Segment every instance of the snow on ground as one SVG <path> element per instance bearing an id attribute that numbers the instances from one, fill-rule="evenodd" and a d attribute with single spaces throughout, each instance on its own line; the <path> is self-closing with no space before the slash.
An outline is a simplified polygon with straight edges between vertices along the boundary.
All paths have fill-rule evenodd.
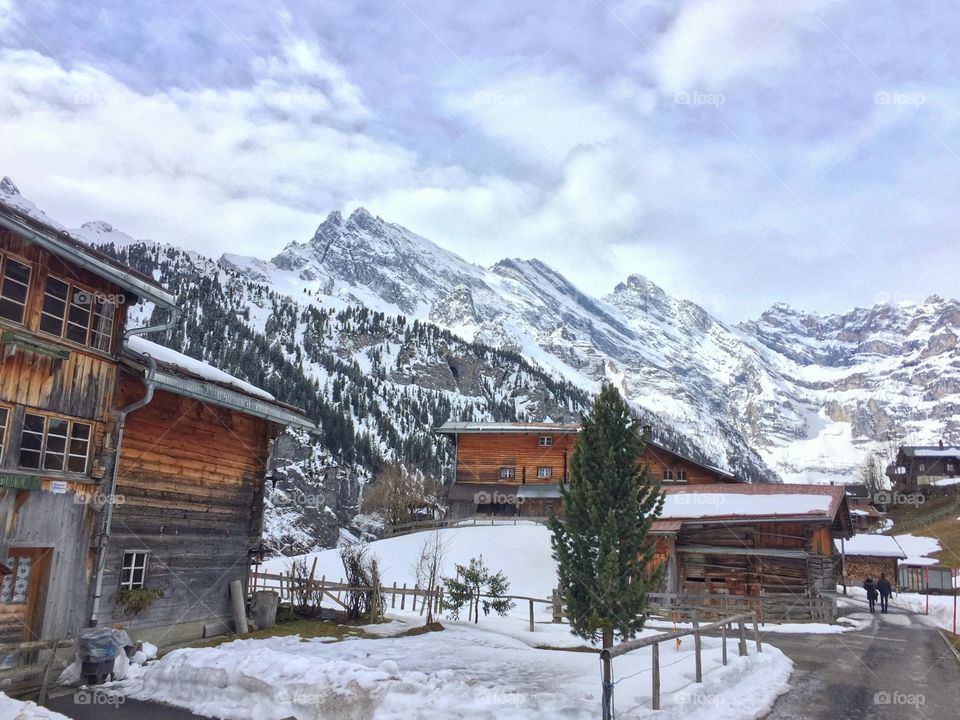
<path id="1" fill-rule="evenodd" d="M 0 720 L 70 720 L 65 715 L 50 711 L 31 702 L 25 702 L 14 699 L 0 692 Z"/>
<path id="2" fill-rule="evenodd" d="M 455 574 L 455 564 L 467 565 L 472 558 L 483 556 L 485 562 L 492 571 L 502 571 L 510 582 L 509 594 L 548 598 L 557 584 L 555 563 L 551 555 L 549 530 L 543 524 L 522 523 L 515 525 L 473 526 L 438 530 L 444 549 L 444 561 L 441 575 L 451 577 Z M 375 541 L 367 546 L 371 555 L 377 559 L 381 576 L 386 585 L 395 583 L 412 587 L 416 582 L 414 566 L 425 541 L 433 533 L 421 532 Z M 314 558 L 318 560 L 314 577 L 337 581 L 344 577 L 344 569 L 337 550 L 332 549 L 301 556 L 311 568 Z M 276 573 L 289 571 L 292 558 L 279 557 L 266 560 L 263 566 L 265 572 Z"/>
<path id="3" fill-rule="evenodd" d="M 903 560 L 901 564 L 910 565 L 936 565 L 938 561 L 927 556 L 941 550 L 941 546 L 936 539 L 924 536 L 917 536 L 910 534 L 901 534 L 893 537 L 907 556 L 907 560 Z"/>
<path id="4" fill-rule="evenodd" d="M 447 630 L 414 636 L 332 641 L 320 638 L 302 640 L 295 636 L 233 641 L 214 648 L 176 650 L 124 682 L 112 685 L 114 690 L 134 698 L 163 701 L 201 713 L 233 720 L 278 720 L 292 716 L 302 720 L 327 717 L 388 719 L 429 718 L 525 719 L 596 718 L 600 710 L 599 657 L 594 653 L 535 648 L 534 642 L 555 646 L 571 639 L 566 625 L 540 624 L 532 635 L 518 619 L 482 618 L 479 626 L 446 620 Z M 650 712 L 650 650 L 644 649 L 614 659 L 615 699 L 618 715 L 625 718 L 756 718 L 767 712 L 778 695 L 785 691 L 793 663 L 777 649 L 765 644 L 763 653 L 740 658 L 732 651 L 727 668 L 720 663 L 720 639 L 704 637 L 703 684 L 694 683 L 693 641 L 685 642 L 678 651 L 672 642 L 661 645 L 662 712 Z M 395 617 L 394 623 L 420 621 L 409 613 Z"/>

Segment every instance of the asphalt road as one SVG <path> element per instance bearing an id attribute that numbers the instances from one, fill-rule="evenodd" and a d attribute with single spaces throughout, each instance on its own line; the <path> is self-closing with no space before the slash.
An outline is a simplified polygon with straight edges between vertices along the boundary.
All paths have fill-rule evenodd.
<path id="1" fill-rule="evenodd" d="M 119 699 L 100 693 L 95 695 L 88 691 L 81 690 L 50 699 L 47 704 L 47 708 L 62 714 L 73 720 L 196 720 L 203 717 L 184 709 L 151 702 L 144 702 L 131 699 Z"/>
<path id="2" fill-rule="evenodd" d="M 950 720 L 960 717 L 960 664 L 935 629 L 927 624 L 925 619 L 892 607 L 889 614 L 869 616 L 865 603 L 847 599 L 847 612 L 853 619 L 870 620 L 871 624 L 863 630 L 831 635 L 796 634 L 792 635 L 769 634 L 764 641 L 781 649 L 795 664 L 790 690 L 777 701 L 766 720 L 915 720 L 923 718 Z"/>

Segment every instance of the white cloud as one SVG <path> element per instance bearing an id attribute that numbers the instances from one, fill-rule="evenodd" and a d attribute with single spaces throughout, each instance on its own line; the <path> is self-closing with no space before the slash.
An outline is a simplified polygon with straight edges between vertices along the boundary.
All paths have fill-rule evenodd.
<path id="1" fill-rule="evenodd" d="M 798 57 L 798 36 L 804 29 L 823 30 L 816 26 L 816 15 L 838 0 L 687 0 L 670 27 L 660 39 L 652 55 L 652 65 L 660 86 L 669 94 L 687 91 L 721 91 L 729 80 L 752 73 L 768 71 L 793 61 Z"/>

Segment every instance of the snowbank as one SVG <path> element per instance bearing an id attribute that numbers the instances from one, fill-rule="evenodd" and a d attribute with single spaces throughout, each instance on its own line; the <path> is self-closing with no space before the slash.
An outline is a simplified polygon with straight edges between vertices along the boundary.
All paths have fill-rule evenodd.
<path id="1" fill-rule="evenodd" d="M 510 582 L 510 594 L 548 598 L 557 584 L 556 564 L 551 555 L 549 530 L 542 525 L 531 523 L 505 526 L 476 526 L 438 530 L 444 547 L 443 576 L 454 576 L 456 564 L 467 565 L 470 559 L 482 555 L 490 570 L 503 572 Z M 372 542 L 368 546 L 370 554 L 377 558 L 382 579 L 389 585 L 395 582 L 413 587 L 416 581 L 414 564 L 426 539 L 431 536 L 432 532 L 421 532 Z M 298 557 L 306 559 L 308 569 L 317 558 L 316 576 L 338 581 L 345 576 L 343 566 L 337 550 L 325 550 Z M 281 557 L 267 560 L 263 567 L 267 573 L 287 572 L 290 568 L 293 559 Z"/>
<path id="2" fill-rule="evenodd" d="M 292 637 L 234 641 L 214 648 L 176 650 L 143 670 L 142 677 L 121 682 L 116 689 L 133 698 L 162 701 L 212 716 L 237 720 L 278 720 L 292 716 L 304 720 L 334 717 L 403 720 L 430 716 L 431 720 L 488 718 L 536 720 L 596 718 L 600 707 L 599 659 L 595 653 L 537 649 L 527 640 L 512 636 L 518 628 L 497 632 L 493 619 L 479 627 L 452 622 L 445 631 L 416 636 L 338 641 Z M 720 639 L 704 638 L 704 683 L 693 684 L 693 641 L 685 642 L 678 651 L 670 642 L 661 647 L 662 710 L 656 718 L 755 718 L 766 712 L 786 686 L 793 663 L 772 645 L 741 659 L 734 651 L 726 668 L 720 663 Z M 632 717 L 650 717 L 650 651 L 644 649 L 614 660 L 617 711 Z M 541 639 L 568 634 L 566 626 L 545 627 L 533 635 Z"/>
<path id="3" fill-rule="evenodd" d="M 935 565 L 938 561 L 927 556 L 942 550 L 939 542 L 933 538 L 909 534 L 895 535 L 894 538 L 907 556 L 901 563 L 908 565 Z"/>
<path id="4" fill-rule="evenodd" d="M 38 706 L 32 702 L 25 702 L 14 699 L 0 692 L 0 720 L 71 720 L 65 716 Z"/>

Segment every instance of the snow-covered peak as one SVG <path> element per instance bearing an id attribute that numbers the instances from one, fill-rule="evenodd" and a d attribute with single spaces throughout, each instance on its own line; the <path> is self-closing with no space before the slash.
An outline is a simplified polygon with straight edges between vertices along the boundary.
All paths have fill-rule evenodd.
<path id="1" fill-rule="evenodd" d="M 19 189 L 10 177 L 4 176 L 0 182 L 0 194 L 9 196 L 20 195 Z"/>
<path id="2" fill-rule="evenodd" d="M 118 248 L 125 247 L 140 242 L 149 242 L 147 241 L 139 241 L 127 234 L 118 230 L 112 225 L 105 221 L 99 220 L 85 223 L 79 228 L 69 230 L 71 235 L 91 245 L 112 244 Z"/>

